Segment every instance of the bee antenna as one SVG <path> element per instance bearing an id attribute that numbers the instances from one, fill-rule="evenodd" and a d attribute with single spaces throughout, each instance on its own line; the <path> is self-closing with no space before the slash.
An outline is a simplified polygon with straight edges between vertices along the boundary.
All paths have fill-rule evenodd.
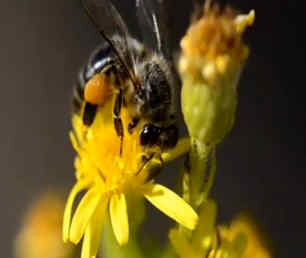
<path id="1" fill-rule="evenodd" d="M 154 31 L 156 36 L 158 46 L 158 50 L 161 52 L 162 45 L 161 40 L 160 33 L 157 21 L 156 15 L 154 14 L 152 14 L 153 23 L 154 27 Z"/>
<path id="2" fill-rule="evenodd" d="M 148 157 L 144 156 L 142 157 L 143 159 L 143 163 L 137 172 L 136 175 L 140 174 L 140 173 L 144 168 L 146 165 L 147 164 L 151 161 L 154 156 L 155 153 L 153 153 Z"/>

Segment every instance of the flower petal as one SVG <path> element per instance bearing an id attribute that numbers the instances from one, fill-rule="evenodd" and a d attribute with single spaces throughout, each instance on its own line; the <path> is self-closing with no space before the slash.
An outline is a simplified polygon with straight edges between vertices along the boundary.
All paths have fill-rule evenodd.
<path id="1" fill-rule="evenodd" d="M 196 225 L 198 220 L 198 216 L 191 206 L 175 193 L 169 189 L 161 185 L 157 184 L 148 184 L 144 191 L 144 195 L 146 199 L 168 216 L 192 231 Z"/>
<path id="2" fill-rule="evenodd" d="M 66 242 L 69 240 L 69 234 L 71 219 L 71 213 L 73 204 L 76 197 L 79 192 L 85 189 L 85 188 L 89 185 L 83 182 L 77 182 L 72 189 L 68 197 L 68 199 L 65 208 L 63 220 L 63 230 L 62 232 L 63 236 L 63 241 Z"/>
<path id="3" fill-rule="evenodd" d="M 74 149 L 79 153 L 80 151 L 80 149 L 77 137 L 76 138 L 75 134 L 72 132 L 69 133 L 70 140 Z"/>
<path id="4" fill-rule="evenodd" d="M 81 258 L 91 258 L 96 257 L 102 235 L 102 230 L 103 228 L 106 211 L 108 201 L 107 197 L 100 202 L 96 210 L 92 216 L 88 225 L 85 232 L 83 241 L 82 248 Z"/>
<path id="5" fill-rule="evenodd" d="M 123 245 L 127 243 L 129 238 L 129 225 L 128 220 L 127 207 L 125 198 L 124 194 L 120 193 L 122 194 L 115 194 L 111 197 L 110 204 L 110 214 L 112 226 L 114 233 L 115 236 L 119 244 L 119 245 Z"/>
<path id="6" fill-rule="evenodd" d="M 76 211 L 72 220 L 70 232 L 70 241 L 74 243 L 78 243 L 82 237 L 89 222 L 98 205 L 101 200 L 102 196 L 97 189 L 98 188 L 91 188 L 85 195 L 78 206 L 77 210 Z"/>

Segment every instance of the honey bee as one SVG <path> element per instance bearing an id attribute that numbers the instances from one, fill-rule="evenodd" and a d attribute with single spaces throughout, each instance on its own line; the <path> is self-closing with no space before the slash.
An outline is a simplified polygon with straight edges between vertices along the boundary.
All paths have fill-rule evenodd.
<path id="1" fill-rule="evenodd" d="M 136 15 L 140 23 L 143 34 L 142 42 L 131 36 L 123 19 L 113 4 L 108 0 L 83 0 L 82 3 L 92 21 L 98 29 L 103 39 L 103 43 L 96 48 L 89 58 L 87 63 L 80 72 L 74 94 L 74 105 L 76 112 L 81 112 L 83 123 L 89 127 L 93 122 L 98 109 L 114 93 L 115 97 L 113 109 L 114 129 L 123 142 L 125 132 L 121 118 L 121 111 L 123 104 L 128 109 L 131 119 L 128 125 L 127 132 L 131 134 L 137 126 L 141 126 L 140 133 L 140 144 L 145 147 L 151 147 L 156 146 L 162 149 L 173 148 L 178 140 L 178 128 L 176 122 L 176 87 L 177 81 L 174 74 L 170 56 L 167 51 L 165 35 L 161 31 L 164 25 L 161 21 L 161 0 L 136 0 Z"/>

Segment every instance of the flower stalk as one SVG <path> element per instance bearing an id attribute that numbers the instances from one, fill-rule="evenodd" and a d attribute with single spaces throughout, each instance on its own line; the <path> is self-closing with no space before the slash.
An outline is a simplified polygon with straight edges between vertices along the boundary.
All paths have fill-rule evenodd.
<path id="1" fill-rule="evenodd" d="M 236 231 L 234 236 L 225 234 L 216 223 L 217 209 L 215 201 L 211 200 L 209 196 L 214 180 L 217 167 L 216 149 L 233 127 L 237 105 L 238 85 L 240 76 L 249 53 L 249 49 L 242 40 L 245 29 L 253 24 L 256 12 L 251 11 L 246 15 L 239 15 L 232 9 L 228 7 L 222 9 L 216 4 L 211 4 L 209 0 L 205 6 L 201 17 L 193 21 L 181 43 L 182 52 L 179 61 L 178 66 L 183 85 L 181 95 L 183 116 L 190 136 L 190 150 L 183 169 L 183 197 L 199 213 L 199 221 L 195 230 L 191 231 L 178 227 L 171 230 L 169 236 L 171 242 L 178 256 L 182 258 L 219 257 L 239 258 L 244 257 L 265 257 L 267 253 L 264 247 L 261 251 L 255 252 L 251 256 L 245 251 L 255 242 L 247 244 L 249 232 Z"/>
<path id="2" fill-rule="evenodd" d="M 190 200 L 189 201 L 194 208 L 198 208 L 208 196 L 210 190 L 212 186 L 216 169 L 216 147 L 230 131 L 234 123 L 235 115 L 237 104 L 237 88 L 240 75 L 249 52 L 248 48 L 243 42 L 242 37 L 244 30 L 254 22 L 254 10 L 247 15 L 238 15 L 230 8 L 220 9 L 219 5 L 212 5 L 208 2 L 204 8 L 202 17 L 193 22 L 181 42 L 182 52 L 178 65 L 183 84 L 181 96 L 182 102 L 182 109 L 191 140 L 191 148 L 188 163 L 185 169 L 189 174 L 189 184 L 190 194 Z"/>

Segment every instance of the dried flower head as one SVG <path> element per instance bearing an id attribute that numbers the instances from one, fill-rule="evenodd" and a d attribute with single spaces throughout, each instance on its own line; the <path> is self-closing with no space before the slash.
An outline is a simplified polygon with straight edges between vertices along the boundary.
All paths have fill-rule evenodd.
<path id="1" fill-rule="evenodd" d="M 245 61 L 248 56 L 249 50 L 242 40 L 242 36 L 247 26 L 252 25 L 255 15 L 253 10 L 247 15 L 238 15 L 234 10 L 229 7 L 222 9 L 216 4 L 212 5 L 209 3 L 205 5 L 201 18 L 194 20 L 181 42 L 182 52 L 179 62 L 179 69 L 183 83 L 182 94 L 182 109 L 184 114 L 184 118 L 191 136 L 196 139 L 206 144 L 214 145 L 220 142 L 232 127 L 234 120 L 237 102 L 237 87 L 241 72 Z"/>
<path id="2" fill-rule="evenodd" d="M 188 73 L 195 72 L 200 68 L 202 75 L 211 85 L 215 85 L 218 74 L 220 75 L 224 74 L 231 65 L 238 66 L 244 62 L 248 56 L 249 52 L 248 48 L 244 43 L 242 39 L 243 32 L 245 31 L 246 27 L 253 24 L 256 12 L 252 11 L 247 15 L 238 15 L 236 11 L 229 7 L 222 9 L 217 4 L 211 5 L 208 0 L 201 17 L 194 20 L 181 42 L 181 46 L 183 51 L 183 57 L 180 61 L 180 71 Z"/>

